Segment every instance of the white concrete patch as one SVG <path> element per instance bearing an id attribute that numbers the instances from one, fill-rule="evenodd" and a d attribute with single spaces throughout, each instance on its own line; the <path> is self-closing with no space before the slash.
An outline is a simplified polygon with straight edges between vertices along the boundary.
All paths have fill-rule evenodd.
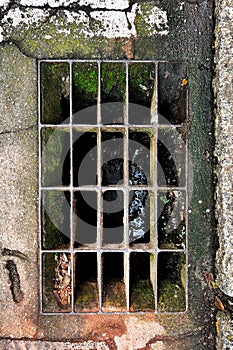
<path id="1" fill-rule="evenodd" d="M 164 327 L 157 322 L 151 321 L 142 321 L 135 317 L 131 317 L 128 322 L 125 323 L 127 328 L 128 334 L 125 334 L 120 337 L 116 336 L 114 338 L 117 348 L 119 350 L 140 349 L 145 347 L 148 341 L 156 335 L 160 335 L 164 333 Z"/>
<path id="2" fill-rule="evenodd" d="M 120 10 L 128 8 L 129 4 L 129 0 L 80 0 L 78 3 L 79 6 L 89 6 L 94 9 L 98 8 L 109 9 L 115 9 Z M 32 6 L 41 7 L 45 5 L 47 5 L 51 7 L 55 7 L 66 6 L 66 7 L 75 2 L 77 3 L 77 0 L 20 0 L 18 4 L 25 6 Z M 0 4 L 6 2 L 6 0 L 0 0 Z"/>
<path id="3" fill-rule="evenodd" d="M 18 8 L 15 8 L 15 9 L 8 10 L 10 11 L 4 17 L 2 20 L 2 24 L 11 23 L 12 28 L 13 27 L 17 27 L 18 25 L 23 23 L 29 26 L 32 24 L 43 21 L 45 21 L 46 17 L 49 15 L 48 11 L 45 11 L 41 9 L 28 9 L 23 12 Z"/>
<path id="4" fill-rule="evenodd" d="M 2 32 L 3 34 L 3 30 L 0 26 L 0 42 L 2 42 L 4 38 Z"/>
<path id="5" fill-rule="evenodd" d="M 113 10 L 92 10 L 89 15 L 84 11 L 72 12 L 67 10 L 63 10 L 67 18 L 67 22 L 63 24 L 59 22 L 59 18 L 55 15 L 49 18 L 50 22 L 56 25 L 59 33 L 63 33 L 68 36 L 70 33 L 67 23 L 76 23 L 78 32 L 86 37 L 101 36 L 108 38 L 113 38 L 137 36 L 137 28 L 135 24 L 135 20 L 137 15 L 143 20 L 145 30 L 148 36 L 159 35 L 169 35 L 168 26 L 167 13 L 156 6 L 152 7 L 148 10 L 145 6 L 137 4 L 132 5 L 132 10 L 128 12 Z M 29 27 L 34 24 L 46 21 L 49 16 L 49 10 L 45 10 L 41 8 L 35 8 L 27 7 L 22 10 L 18 7 L 8 11 L 2 20 L 2 27 L 0 27 L 0 41 L 3 41 L 3 30 L 5 25 L 8 33 L 12 27 L 16 27 L 23 24 Z M 124 0 L 119 0 L 115 2 L 112 0 L 106 0 L 104 1 L 98 0 L 90 2 L 86 0 L 81 0 L 80 4 L 89 3 L 93 7 L 103 7 L 123 9 L 128 7 L 128 1 Z M 51 7 L 61 6 L 69 4 L 74 0 L 20 0 L 20 5 L 35 6 L 41 6 L 47 4 Z M 95 20 L 90 27 L 90 19 Z M 2 4 L 5 2 L 0 0 Z"/>
<path id="6" fill-rule="evenodd" d="M 130 37 L 131 35 L 135 36 L 137 34 L 134 22 L 136 15 L 135 13 L 130 13 L 127 15 L 129 22 L 129 24 L 127 20 L 125 13 L 120 11 L 94 11 L 90 13 L 91 17 L 100 22 L 99 30 L 98 28 L 94 34 L 98 36 L 102 35 L 108 38 L 125 37 Z M 128 27 L 130 22 L 131 28 Z"/>
<path id="7" fill-rule="evenodd" d="M 109 9 L 122 10 L 128 8 L 129 4 L 129 1 L 127 0 L 80 0 L 79 3 L 80 6 L 91 6 L 92 9 L 101 8 Z"/>
<path id="8" fill-rule="evenodd" d="M 158 341 L 155 343 L 150 345 L 150 348 L 153 350 L 166 350 L 166 348 L 163 342 L 162 341 Z"/>
<path id="9" fill-rule="evenodd" d="M 86 12 L 82 11 L 78 11 L 78 13 L 70 13 L 69 11 L 65 10 L 64 12 L 67 18 L 67 23 L 74 23 L 78 26 L 80 24 L 82 24 L 81 28 L 79 28 L 79 33 L 84 35 L 87 37 L 92 37 L 97 34 L 93 32 L 90 28 L 90 26 L 89 21 L 90 21 L 89 17 Z M 59 29 L 60 33 L 62 32 L 65 34 L 69 34 L 69 26 L 66 27 L 68 28 Z"/>
<path id="10" fill-rule="evenodd" d="M 143 5 L 140 5 L 137 4 L 133 5 L 132 9 L 137 11 L 142 15 L 147 27 L 146 30 L 150 31 L 150 35 L 157 35 L 155 34 L 164 35 L 168 35 L 169 33 L 168 21 L 167 16 L 167 12 L 155 6 L 150 10 L 144 10 Z"/>
<path id="11" fill-rule="evenodd" d="M 29 6 L 41 7 L 45 5 L 52 7 L 69 6 L 71 4 L 78 1 L 74 0 L 20 0 L 19 3 L 20 5 L 25 6 Z"/>
<path id="12" fill-rule="evenodd" d="M 9 4 L 10 0 L 0 0 L 0 7 L 5 7 Z"/>

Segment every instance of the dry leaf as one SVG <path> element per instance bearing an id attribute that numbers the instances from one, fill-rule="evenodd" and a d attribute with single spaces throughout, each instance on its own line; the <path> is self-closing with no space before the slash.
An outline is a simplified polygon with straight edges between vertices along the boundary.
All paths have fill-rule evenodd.
<path id="1" fill-rule="evenodd" d="M 225 310 L 224 306 L 220 299 L 216 296 L 215 297 L 215 306 L 222 311 L 226 311 Z"/>

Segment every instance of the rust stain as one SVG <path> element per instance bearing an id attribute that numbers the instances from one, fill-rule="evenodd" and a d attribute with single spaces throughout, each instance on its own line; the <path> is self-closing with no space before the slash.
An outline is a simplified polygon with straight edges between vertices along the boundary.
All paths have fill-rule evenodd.
<path id="1" fill-rule="evenodd" d="M 133 46 L 132 40 L 131 38 L 127 40 L 125 44 L 123 44 L 122 48 L 124 52 L 127 59 L 133 59 L 134 57 L 132 50 Z"/>
<path id="2" fill-rule="evenodd" d="M 111 339 L 115 336 L 121 336 L 127 332 L 127 329 L 123 319 L 121 315 L 88 315 L 87 321 L 83 323 L 83 327 L 82 328 L 83 334 L 89 335 L 87 336 L 93 339 L 101 339 L 105 341 Z"/>

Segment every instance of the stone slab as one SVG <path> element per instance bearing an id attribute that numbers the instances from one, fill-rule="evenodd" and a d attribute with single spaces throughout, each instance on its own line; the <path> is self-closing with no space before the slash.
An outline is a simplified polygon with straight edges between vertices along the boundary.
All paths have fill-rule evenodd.
<path id="1" fill-rule="evenodd" d="M 216 215 L 219 246 L 216 257 L 217 283 L 220 289 L 228 296 L 233 297 L 233 193 L 232 183 L 233 175 L 232 165 L 233 153 L 233 42 L 232 38 L 233 26 L 233 0 L 224 0 L 222 1 L 216 1 L 216 8 L 215 13 L 216 19 L 215 36 L 216 34 L 215 49 L 215 62 L 216 66 L 215 71 L 216 75 L 213 84 L 215 94 L 216 114 L 215 132 L 216 140 L 215 153 L 218 165 L 216 171 L 217 180 L 216 193 Z M 225 350 L 233 348 L 233 333 L 232 314 L 225 312 L 219 312 L 217 316 L 217 331 L 218 335 L 217 344 L 217 349 Z"/>

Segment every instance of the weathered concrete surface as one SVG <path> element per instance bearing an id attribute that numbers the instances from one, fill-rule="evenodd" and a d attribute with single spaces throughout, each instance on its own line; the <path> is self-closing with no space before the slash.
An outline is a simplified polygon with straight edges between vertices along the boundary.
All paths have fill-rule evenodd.
<path id="1" fill-rule="evenodd" d="M 216 54 L 215 58 L 216 66 L 216 76 L 214 84 L 216 99 L 216 155 L 218 158 L 218 166 L 217 170 L 218 182 L 216 194 L 217 213 L 219 241 L 220 246 L 217 255 L 218 285 L 228 295 L 233 296 L 233 239 L 233 213 L 232 209 L 233 203 L 233 193 L 232 184 L 233 172 L 232 168 L 233 146 L 233 54 L 233 44 L 232 40 L 233 24 L 233 0 L 219 2 L 216 11 L 217 16 L 216 31 Z"/>
<path id="2" fill-rule="evenodd" d="M 62 350 L 110 350 L 109 346 L 104 342 L 95 341 L 91 341 L 91 340 L 83 342 L 79 342 L 75 344 L 73 344 L 69 342 L 57 342 L 35 341 L 22 341 L 0 340 L 0 349 L 9 350 L 16 350 L 14 349 L 21 350 L 29 349 L 32 350 L 44 350 L 42 349 L 51 350 L 59 349 Z"/>
<path id="3" fill-rule="evenodd" d="M 216 258 L 217 278 L 217 284 L 227 296 L 233 296 L 233 194 L 232 184 L 233 174 L 232 166 L 233 152 L 233 42 L 232 38 L 233 26 L 233 0 L 223 0 L 221 1 L 216 1 L 216 26 L 215 31 L 216 39 L 215 46 L 216 52 L 215 56 L 216 70 L 216 76 L 214 82 L 214 87 L 216 103 L 216 146 L 215 151 L 218 162 L 216 173 L 218 179 L 216 191 L 216 216 L 218 224 L 217 228 L 219 239 L 219 246 Z M 219 335 L 218 333 L 217 349 L 223 349 L 225 350 L 233 348 L 233 331 L 232 314 L 224 313 L 219 312 L 217 316 Z"/>
<path id="4" fill-rule="evenodd" d="M 37 127 L 35 126 L 37 121 L 35 105 L 35 84 L 36 70 L 35 61 L 24 56 L 12 44 L 0 48 L 1 66 L 0 74 L 1 90 L 0 108 L 1 112 L 0 157 L 0 260 L 1 267 L 0 272 L 1 287 L 0 292 L 1 309 L 0 326 L 0 336 L 27 337 L 33 337 L 36 332 L 38 305 L 38 283 L 37 278 L 38 274 L 37 259 L 37 235 L 38 230 L 37 213 L 37 200 L 38 196 L 37 185 L 38 181 L 37 150 Z M 20 287 L 24 295 L 23 300 L 18 304 L 13 301 L 13 297 L 10 287 L 9 273 L 5 267 L 7 260 L 13 260 L 16 265 L 20 278 Z M 2 248 L 20 251 L 27 256 L 26 260 L 16 256 L 2 255 Z M 28 68 L 30 76 L 24 73 Z M 29 98 L 33 100 L 32 105 Z"/>
<path id="5" fill-rule="evenodd" d="M 9 350 L 23 350 L 27 349 L 32 350 L 53 350 L 57 349 L 62 350 L 109 350 L 115 350 L 115 347 L 107 344 L 107 342 L 101 341 L 95 341 L 89 340 L 81 342 L 69 343 L 71 342 L 61 342 L 39 341 L 9 340 L 0 340 L 0 349 Z M 139 349 L 144 350 L 193 350 L 192 343 L 196 342 L 194 337 L 190 343 L 186 337 L 186 342 L 184 345 L 184 340 L 171 339 L 162 341 L 163 340 L 156 340 L 152 342 L 146 346 Z M 127 350 L 137 350 L 132 347 L 128 347 Z M 123 350 L 124 348 L 119 347 L 118 350 Z M 198 346 L 202 344 L 196 343 L 198 350 Z"/>
<path id="6" fill-rule="evenodd" d="M 219 332 L 216 346 L 216 350 L 225 350 L 232 349 L 233 347 L 233 321 L 232 317 L 233 316 L 228 313 L 220 313 L 217 315 L 217 319 L 219 330 Z"/>
<path id="7" fill-rule="evenodd" d="M 15 131 L 19 129 L 24 129 L 33 125 L 36 126 L 37 122 L 37 105 L 36 101 L 37 97 L 37 93 L 36 80 L 37 76 L 36 69 L 36 61 L 23 55 L 14 45 L 7 45 L 0 47 L 0 86 L 1 90 L 0 109 L 0 133 L 3 133 L 7 131 Z"/>

